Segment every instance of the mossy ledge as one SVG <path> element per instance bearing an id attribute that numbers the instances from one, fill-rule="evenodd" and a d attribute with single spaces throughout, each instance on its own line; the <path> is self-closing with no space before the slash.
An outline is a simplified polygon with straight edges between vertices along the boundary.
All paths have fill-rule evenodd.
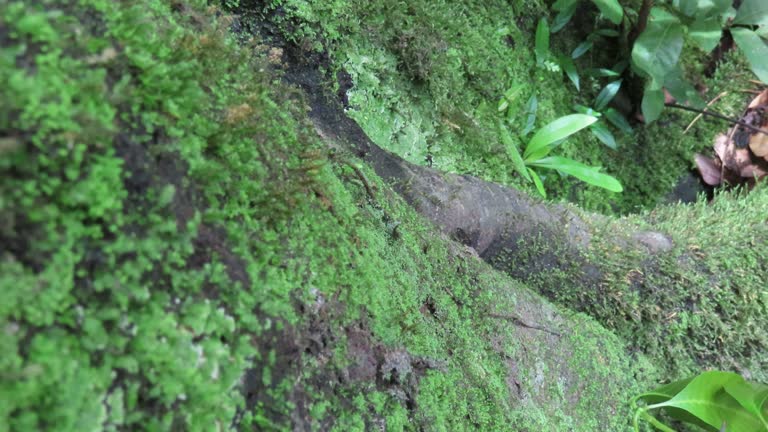
<path id="1" fill-rule="evenodd" d="M 136 4 L 96 0 L 72 2 L 4 2 L 0 7 L 0 76 L 3 105 L 0 109 L 0 245 L 0 345 L 3 351 L 0 379 L 0 431 L 183 430 L 434 430 L 624 430 L 628 420 L 627 398 L 653 379 L 653 368 L 640 356 L 629 354 L 622 341 L 584 315 L 563 313 L 519 283 L 491 269 L 468 250 L 453 244 L 417 215 L 372 172 L 348 154 L 332 154 L 310 128 L 298 93 L 277 82 L 270 68 L 268 50 L 256 39 L 237 45 L 228 34 L 232 19 L 205 2 L 148 0 Z"/>
<path id="2" fill-rule="evenodd" d="M 557 217 L 528 226 L 525 217 L 508 223 L 527 228 L 492 247 L 494 270 L 474 251 L 451 240 L 406 202 L 409 185 L 393 184 L 371 155 L 402 163 L 384 151 L 360 152 L 351 136 L 321 128 L 311 98 L 344 96 L 321 71 L 302 78 L 325 82 L 327 92 L 303 95 L 302 87 L 283 84 L 279 48 L 242 30 L 244 22 L 203 0 L 82 1 L 8 1 L 0 9 L 0 95 L 0 345 L 0 432 L 39 430 L 448 430 L 628 430 L 630 397 L 658 381 L 713 365 L 763 378 L 766 341 L 760 326 L 768 301 L 764 291 L 767 189 L 759 187 L 747 197 L 723 195 L 713 205 L 673 206 L 622 219 L 591 215 L 571 206 L 557 207 L 558 214 L 576 218 L 589 240 L 575 242 L 569 230 L 550 230 Z M 292 31 L 294 47 L 310 60 L 321 51 L 312 40 L 344 44 L 328 17 L 346 11 L 343 2 L 317 3 L 317 8 L 290 9 L 284 23 L 259 23 L 282 32 L 303 11 L 303 22 L 314 22 L 323 35 L 306 26 Z M 451 64 L 438 64 L 398 38 L 411 77 L 427 81 L 431 95 L 450 105 L 444 82 L 462 83 Z M 540 215 L 552 208 L 497 185 L 498 194 L 513 193 Z M 449 229 L 447 234 L 476 246 L 476 231 Z M 435 27 L 424 41 L 439 44 L 443 29 Z M 468 64 L 470 77 L 494 74 Z M 435 183 L 459 177 L 431 172 Z M 387 11 L 389 21 L 398 16 L 398 6 Z M 247 6 L 249 2 L 225 1 L 227 6 Z M 530 286 L 561 304 L 554 306 Z M 479 179 L 465 178 L 466 184 L 483 185 Z M 478 98 L 483 88 L 467 87 Z"/>

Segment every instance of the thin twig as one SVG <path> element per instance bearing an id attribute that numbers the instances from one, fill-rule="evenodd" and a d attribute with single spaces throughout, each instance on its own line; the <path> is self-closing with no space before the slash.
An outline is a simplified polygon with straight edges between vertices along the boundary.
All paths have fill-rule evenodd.
<path id="1" fill-rule="evenodd" d="M 683 134 L 687 133 L 696 122 L 703 117 L 704 113 L 699 113 L 691 122 L 686 128 L 683 133 Z M 714 98 L 709 102 L 707 104 L 703 111 L 705 111 L 714 103 L 722 97 L 728 94 L 728 92 L 722 92 Z"/>
<path id="2" fill-rule="evenodd" d="M 740 120 L 730 118 L 721 114 L 705 111 L 674 103 L 665 105 L 667 106 L 701 114 L 720 119 L 746 128 L 756 133 L 760 133 L 768 135 L 768 131 L 759 128 L 744 122 Z"/>
<path id="3" fill-rule="evenodd" d="M 491 313 L 487 315 L 492 318 L 501 319 L 513 322 L 517 325 L 527 328 L 543 331 L 552 335 L 559 337 L 561 337 L 561 334 L 543 327 L 538 326 L 529 324 L 524 321 L 519 317 L 512 315 L 508 315 Z"/>
<path id="4" fill-rule="evenodd" d="M 355 173 L 361 181 L 367 193 L 372 200 L 376 201 L 376 198 L 372 188 L 367 178 L 358 166 L 351 162 L 345 161 L 346 164 L 352 168 Z"/>

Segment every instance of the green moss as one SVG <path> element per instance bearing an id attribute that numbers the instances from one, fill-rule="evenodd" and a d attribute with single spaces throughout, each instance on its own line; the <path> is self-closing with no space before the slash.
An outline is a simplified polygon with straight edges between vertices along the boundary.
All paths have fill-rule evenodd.
<path id="1" fill-rule="evenodd" d="M 599 90 L 613 78 L 593 78 L 586 73 L 589 68 L 609 68 L 616 64 L 620 49 L 608 38 L 576 62 L 582 76 L 580 92 L 559 72 L 550 72 L 537 67 L 533 59 L 533 33 L 539 17 L 548 12 L 545 6 L 535 2 L 448 2 L 420 1 L 387 5 L 362 1 L 312 2 L 287 0 L 279 2 L 279 12 L 274 19 L 289 38 L 323 40 L 336 68 L 348 70 L 355 84 L 349 91 L 350 113 L 376 143 L 417 164 L 431 164 L 438 169 L 476 176 L 537 193 L 513 172 L 510 157 L 496 135 L 496 102 L 511 84 L 522 84 L 520 107 L 534 94 L 540 101 L 536 125 L 540 127 L 556 118 L 573 112 L 573 104 L 591 105 Z M 633 136 L 614 131 L 620 148 L 612 151 L 587 132 L 572 137 L 557 150 L 561 155 L 604 168 L 622 182 L 625 192 L 615 194 L 551 172 L 543 172 L 551 200 L 567 200 L 594 211 L 623 214 L 648 209 L 660 202 L 692 167 L 693 153 L 708 151 L 715 134 L 726 129 L 726 124 L 702 120 L 686 134 L 681 133 L 696 115 L 670 110 L 657 123 L 646 127 L 637 123 Z M 720 73 L 712 78 L 701 78 L 703 53 L 691 47 L 681 61 L 692 80 L 708 88 L 710 98 L 727 89 L 734 99 L 741 81 Z M 584 17 L 582 25 L 573 24 L 552 37 L 554 53 L 568 53 L 586 36 L 585 27 L 598 24 Z M 730 115 L 737 115 L 742 103 L 720 102 L 717 106 Z M 510 125 L 512 130 L 522 130 L 525 120 L 520 114 Z M 726 63 L 723 67 L 744 74 L 743 60 L 736 68 Z"/>
<path id="2" fill-rule="evenodd" d="M 78 2 L 9 2 L 0 7 L 2 22 L 9 30 L 0 43 L 0 79 L 9 84 L 2 87 L 0 167 L 0 241 L 7 246 L 0 257 L 0 348 L 0 430 L 218 430 L 237 422 L 242 429 L 281 430 L 291 427 L 291 415 L 306 409 L 306 427 L 317 429 L 360 430 L 383 421 L 391 430 L 424 428 L 518 430 L 525 427 L 622 430 L 628 422 L 626 400 L 644 380 L 619 340 L 587 318 L 579 318 L 579 334 L 564 327 L 561 338 L 488 315 L 528 308 L 524 319 L 559 328 L 567 318 L 517 282 L 499 275 L 440 237 L 367 168 L 362 169 L 377 191 L 372 198 L 349 170 L 350 155 L 330 156 L 307 125 L 302 102 L 274 80 L 265 61 L 251 51 L 255 43 L 238 47 L 227 35 L 230 20 L 202 1 L 176 2 L 149 0 L 139 4 L 86 0 Z M 384 371 L 380 376 L 343 380 L 351 361 L 348 331 L 355 326 L 366 329 L 368 349 L 409 358 L 410 372 Z M 450 77 L 457 65 L 426 62 L 422 74 Z M 587 409 L 588 402 L 615 407 L 616 416 Z M 465 73 L 482 78 L 493 71 L 474 63 Z M 573 353 L 554 352 L 561 345 Z M 344 11 L 334 2 L 329 11 Z"/>

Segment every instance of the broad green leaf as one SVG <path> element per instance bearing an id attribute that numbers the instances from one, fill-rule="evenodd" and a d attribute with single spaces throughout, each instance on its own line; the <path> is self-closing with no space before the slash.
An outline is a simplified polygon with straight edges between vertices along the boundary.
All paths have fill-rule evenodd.
<path id="1" fill-rule="evenodd" d="M 594 42 L 590 41 L 585 41 L 581 43 L 573 50 L 573 51 L 571 55 L 572 59 L 576 59 L 580 57 L 592 48 Z"/>
<path id="2" fill-rule="evenodd" d="M 501 121 L 498 121 L 497 127 L 498 127 L 500 137 L 504 146 L 510 154 L 515 170 L 519 172 L 527 181 L 531 181 L 531 180 L 524 162 L 514 139 L 508 130 L 502 123 Z"/>
<path id="3" fill-rule="evenodd" d="M 766 404 L 768 401 L 768 385 L 735 380 L 726 384 L 725 389 L 737 402 L 749 412 L 757 417 L 761 422 L 765 430 L 768 431 L 768 415 L 766 415 Z"/>
<path id="4" fill-rule="evenodd" d="M 742 377 L 735 373 L 716 371 L 711 371 L 703 373 L 696 377 L 670 400 L 650 406 L 654 408 L 673 407 L 684 410 L 711 426 L 719 428 L 725 423 L 730 430 L 741 431 L 760 430 L 754 427 L 743 427 L 751 424 L 759 426 L 757 419 L 744 409 L 729 395 L 724 391 L 724 387 L 730 383 L 737 381 L 743 381 Z"/>
<path id="5" fill-rule="evenodd" d="M 768 25 L 758 27 L 755 31 L 755 33 L 759 36 L 765 39 L 768 39 Z"/>
<path id="6" fill-rule="evenodd" d="M 597 122 L 590 126 L 589 131 L 603 143 L 611 149 L 616 150 L 618 146 L 613 135 L 610 131 L 605 125 L 600 122 Z"/>
<path id="7" fill-rule="evenodd" d="M 720 42 L 722 32 L 720 23 L 717 17 L 697 19 L 694 23 L 689 26 L 689 33 L 691 37 L 703 50 L 708 52 L 714 49 Z"/>
<path id="8" fill-rule="evenodd" d="M 535 53 L 538 64 L 541 64 L 548 59 L 549 55 L 550 31 L 546 18 L 541 18 L 537 26 L 535 38 Z"/>
<path id="9" fill-rule="evenodd" d="M 744 0 L 738 9 L 737 14 L 734 20 L 734 24 L 753 25 L 768 25 L 768 1 L 764 0 Z"/>
<path id="10" fill-rule="evenodd" d="M 683 29 L 678 19 L 660 8 L 654 7 L 651 12 L 651 16 L 647 28 L 637 39 L 632 50 L 632 59 L 634 66 L 646 73 L 657 83 L 663 83 L 665 77 L 678 63 L 683 44 Z"/>
<path id="11" fill-rule="evenodd" d="M 580 90 L 580 78 L 578 72 L 572 59 L 566 56 L 561 55 L 558 59 L 561 68 L 563 69 L 570 80 L 574 85 L 576 87 L 577 91 Z"/>
<path id="12" fill-rule="evenodd" d="M 633 130 L 629 123 L 623 115 L 613 108 L 609 108 L 603 112 L 608 121 L 624 133 L 630 135 L 633 133 Z"/>
<path id="13" fill-rule="evenodd" d="M 535 125 L 537 108 L 538 108 L 538 101 L 535 94 L 531 96 L 531 97 L 526 105 L 526 112 L 527 114 L 526 123 L 521 133 L 522 138 L 526 136 L 534 129 Z"/>
<path id="14" fill-rule="evenodd" d="M 619 181 L 612 176 L 599 172 L 599 167 L 591 167 L 571 159 L 555 156 L 545 158 L 532 163 L 532 165 L 544 168 L 555 169 L 561 172 L 575 177 L 580 180 L 593 185 L 604 188 L 613 192 L 621 192 L 623 189 Z"/>
<path id="15" fill-rule="evenodd" d="M 752 70 L 759 79 L 764 83 L 768 83 L 768 47 L 765 43 L 754 31 L 743 28 L 732 28 L 731 33 L 737 45 L 745 54 L 750 64 Z M 764 3 L 768 6 L 768 2 Z"/>
<path id="16" fill-rule="evenodd" d="M 667 401 L 671 399 L 686 387 L 695 377 L 690 377 L 688 378 L 676 381 L 661 386 L 649 392 L 643 393 L 635 398 L 636 400 L 643 399 L 647 404 L 652 405 Z"/>
<path id="17" fill-rule="evenodd" d="M 560 11 L 556 16 L 553 22 L 551 29 L 551 33 L 556 33 L 562 29 L 572 18 L 577 8 L 578 3 L 575 1 L 569 4 L 571 5 Z"/>
<path id="18" fill-rule="evenodd" d="M 576 5 L 577 5 L 579 0 L 558 0 L 552 5 L 552 9 L 556 11 L 560 12 Z"/>
<path id="19" fill-rule="evenodd" d="M 699 18 L 716 17 L 721 16 L 727 12 L 733 3 L 733 0 L 698 0 L 697 9 L 695 15 L 697 19 Z"/>
<path id="20" fill-rule="evenodd" d="M 688 81 L 684 79 L 682 71 L 678 65 L 665 79 L 664 86 L 672 96 L 676 99 L 678 104 L 685 104 L 703 109 L 705 106 L 705 102 L 701 97 L 699 93 Z"/>
<path id="21" fill-rule="evenodd" d="M 524 155 L 526 159 L 532 154 L 551 145 L 554 142 L 564 139 L 597 121 L 596 117 L 580 114 L 571 114 L 557 119 L 538 130 L 531 139 L 526 147 Z"/>
<path id="22" fill-rule="evenodd" d="M 543 183 L 541 179 L 537 173 L 533 170 L 531 168 L 527 168 L 530 175 L 536 187 L 538 192 L 542 195 L 542 197 L 546 198 L 546 191 L 543 185 Z"/>
<path id="23" fill-rule="evenodd" d="M 664 107 L 665 99 L 663 90 L 651 90 L 647 88 L 644 93 L 641 105 L 641 109 L 646 123 L 651 123 L 659 117 Z"/>
<path id="24" fill-rule="evenodd" d="M 693 16 L 697 9 L 698 4 L 698 0 L 673 0 L 673 6 L 675 7 L 686 16 Z"/>
<path id="25" fill-rule="evenodd" d="M 595 109 L 599 111 L 603 110 L 610 102 L 615 96 L 618 92 L 622 84 L 622 80 L 618 80 L 610 83 L 603 88 L 598 95 L 596 99 L 595 105 Z"/>
<path id="26" fill-rule="evenodd" d="M 603 15 L 608 19 L 615 24 L 619 24 L 622 22 L 623 14 L 623 10 L 621 6 L 617 0 L 592 0 L 593 2 L 598 8 Z"/>

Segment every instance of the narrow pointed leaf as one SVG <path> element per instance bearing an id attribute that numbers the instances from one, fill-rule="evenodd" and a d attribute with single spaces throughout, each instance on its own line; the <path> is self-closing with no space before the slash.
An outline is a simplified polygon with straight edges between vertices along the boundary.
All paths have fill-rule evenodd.
<path id="1" fill-rule="evenodd" d="M 607 127 L 600 122 L 590 125 L 590 132 L 595 136 L 603 143 L 610 148 L 616 150 L 618 146 L 613 135 Z"/>
<path id="2" fill-rule="evenodd" d="M 527 104 L 526 105 L 526 112 L 527 114 L 526 123 L 521 133 L 522 138 L 526 136 L 534 129 L 535 125 L 537 108 L 538 108 L 538 101 L 536 95 L 532 95 Z"/>
<path id="3" fill-rule="evenodd" d="M 574 1 L 567 7 L 560 11 L 554 20 L 551 29 L 551 33 L 556 33 L 562 29 L 572 18 L 576 10 L 578 3 Z"/>
<path id="4" fill-rule="evenodd" d="M 585 41 L 581 43 L 573 50 L 573 51 L 571 55 L 572 59 L 576 59 L 580 57 L 592 48 L 593 44 L 593 42 L 589 41 Z"/>
<path id="5" fill-rule="evenodd" d="M 515 170 L 523 176 L 527 181 L 531 181 L 528 171 L 513 137 L 505 126 L 504 126 L 500 120 L 497 125 L 500 137 L 504 146 L 507 150 L 512 160 Z"/>
<path id="6" fill-rule="evenodd" d="M 527 145 L 524 154 L 526 158 L 531 154 L 550 145 L 555 142 L 564 139 L 597 121 L 596 117 L 580 114 L 571 114 L 557 119 L 538 130 Z"/>
<path id="7" fill-rule="evenodd" d="M 617 0 L 592 0 L 593 2 L 598 8 L 603 15 L 608 19 L 615 24 L 619 24 L 622 22 L 623 14 L 623 10 L 621 6 Z"/>
<path id="8" fill-rule="evenodd" d="M 616 77 L 620 76 L 620 73 L 616 71 L 611 69 L 601 68 L 595 68 L 593 69 L 589 69 L 588 72 L 589 75 L 597 77 Z"/>
<path id="9" fill-rule="evenodd" d="M 531 163 L 531 165 L 546 168 L 555 169 L 563 173 L 573 176 L 582 181 L 596 186 L 601 187 L 613 192 L 621 192 L 623 189 L 619 181 L 612 176 L 598 172 L 599 168 L 588 166 L 577 161 L 561 157 L 553 156 Z"/>
<path id="10" fill-rule="evenodd" d="M 754 31 L 743 28 L 733 28 L 731 32 L 734 39 L 739 48 L 743 51 L 749 62 L 752 70 L 763 83 L 768 83 L 768 47 L 765 43 Z M 768 5 L 768 1 L 764 4 Z"/>
<path id="11" fill-rule="evenodd" d="M 562 69 L 563 69 L 570 80 L 574 85 L 576 87 L 577 91 L 580 90 L 580 78 L 578 72 L 574 63 L 572 59 L 565 56 L 559 56 L 559 63 Z"/>
<path id="12" fill-rule="evenodd" d="M 768 1 L 764 0 L 744 0 L 741 4 L 734 19 L 734 24 L 755 25 L 768 25 Z"/>
<path id="13" fill-rule="evenodd" d="M 541 179 L 537 173 L 533 170 L 531 168 L 527 168 L 530 175 L 533 180 L 533 182 L 535 185 L 537 190 L 542 196 L 542 197 L 546 198 L 546 191 L 543 185 L 543 183 Z"/>
<path id="14" fill-rule="evenodd" d="M 610 83 L 603 88 L 598 95 L 596 99 L 595 105 L 595 109 L 599 111 L 603 110 L 610 102 L 615 96 L 618 92 L 622 84 L 622 80 L 618 80 Z"/>
<path id="15" fill-rule="evenodd" d="M 630 135 L 633 133 L 633 130 L 629 123 L 623 115 L 613 108 L 609 108 L 603 112 L 608 121 L 624 133 Z"/>
<path id="16" fill-rule="evenodd" d="M 550 32 L 546 17 L 539 20 L 535 36 L 535 53 L 538 64 L 541 64 L 548 59 L 549 55 Z"/>

